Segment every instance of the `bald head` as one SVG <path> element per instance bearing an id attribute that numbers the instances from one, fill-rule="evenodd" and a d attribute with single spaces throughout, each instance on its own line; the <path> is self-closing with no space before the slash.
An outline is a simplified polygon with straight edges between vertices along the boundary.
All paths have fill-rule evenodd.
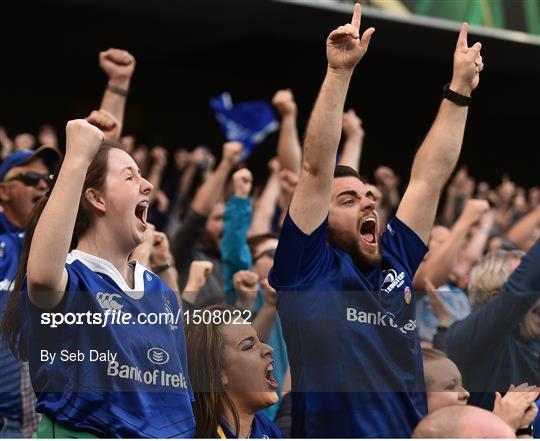
<path id="1" fill-rule="evenodd" d="M 495 438 L 499 439 L 506 438 L 515 438 L 515 435 L 510 427 L 502 420 L 492 413 L 480 408 L 472 406 L 462 406 L 457 405 L 445 407 L 429 414 L 418 424 L 412 436 L 414 438 Z"/>

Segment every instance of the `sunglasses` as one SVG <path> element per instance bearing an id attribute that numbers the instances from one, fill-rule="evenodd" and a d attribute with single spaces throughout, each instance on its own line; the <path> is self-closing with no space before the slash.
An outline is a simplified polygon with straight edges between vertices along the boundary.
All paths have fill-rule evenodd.
<path id="1" fill-rule="evenodd" d="M 49 174 L 44 174 L 30 171 L 28 172 L 23 172 L 8 178 L 2 182 L 5 183 L 17 180 L 21 181 L 25 185 L 34 187 L 38 185 L 41 180 L 45 181 L 46 185 L 50 185 L 55 175 Z"/>
<path id="2" fill-rule="evenodd" d="M 266 256 L 272 259 L 274 258 L 276 250 L 274 247 L 273 249 L 269 249 L 264 251 L 252 260 L 255 262 L 261 258 Z"/>

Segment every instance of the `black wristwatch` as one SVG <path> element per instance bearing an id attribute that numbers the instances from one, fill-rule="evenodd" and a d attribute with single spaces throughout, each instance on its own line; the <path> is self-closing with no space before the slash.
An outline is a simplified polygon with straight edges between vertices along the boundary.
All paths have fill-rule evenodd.
<path id="1" fill-rule="evenodd" d="M 528 427 L 524 428 L 519 428 L 516 432 L 516 437 L 526 435 L 531 437 L 532 439 L 533 435 L 533 426 L 531 423 Z"/>
<path id="2" fill-rule="evenodd" d="M 460 106 L 469 106 L 473 98 L 466 96 L 462 95 L 450 89 L 450 82 L 443 87 L 443 92 L 442 97 L 447 99 Z"/>

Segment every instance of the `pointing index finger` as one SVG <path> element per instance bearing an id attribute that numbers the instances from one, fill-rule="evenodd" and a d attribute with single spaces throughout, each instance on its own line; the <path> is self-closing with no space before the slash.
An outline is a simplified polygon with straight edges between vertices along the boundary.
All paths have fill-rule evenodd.
<path id="1" fill-rule="evenodd" d="M 351 22 L 352 26 L 356 28 L 358 30 L 360 29 L 361 17 L 361 7 L 359 3 L 354 4 L 354 9 L 352 18 Z"/>
<path id="2" fill-rule="evenodd" d="M 457 49 L 467 49 L 468 47 L 467 39 L 468 25 L 467 23 L 463 23 L 460 30 L 459 36 L 457 42 Z"/>

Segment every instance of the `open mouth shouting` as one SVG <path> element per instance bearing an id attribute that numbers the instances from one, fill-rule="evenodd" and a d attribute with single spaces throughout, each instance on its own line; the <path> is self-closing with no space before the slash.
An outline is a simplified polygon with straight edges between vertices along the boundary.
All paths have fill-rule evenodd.
<path id="1" fill-rule="evenodd" d="M 145 200 L 138 203 L 135 209 L 135 215 L 141 224 L 142 224 L 146 229 L 147 225 L 146 221 L 148 212 L 149 202 L 148 200 Z"/>
<path id="2" fill-rule="evenodd" d="M 362 242 L 371 247 L 377 247 L 377 239 L 376 228 L 377 222 L 375 216 L 370 216 L 363 219 L 360 225 L 360 229 L 359 230 Z"/>
<path id="3" fill-rule="evenodd" d="M 279 385 L 278 383 L 273 376 L 274 363 L 273 362 L 269 363 L 265 370 L 265 376 L 266 382 L 269 388 L 273 391 L 277 390 L 277 389 Z"/>

